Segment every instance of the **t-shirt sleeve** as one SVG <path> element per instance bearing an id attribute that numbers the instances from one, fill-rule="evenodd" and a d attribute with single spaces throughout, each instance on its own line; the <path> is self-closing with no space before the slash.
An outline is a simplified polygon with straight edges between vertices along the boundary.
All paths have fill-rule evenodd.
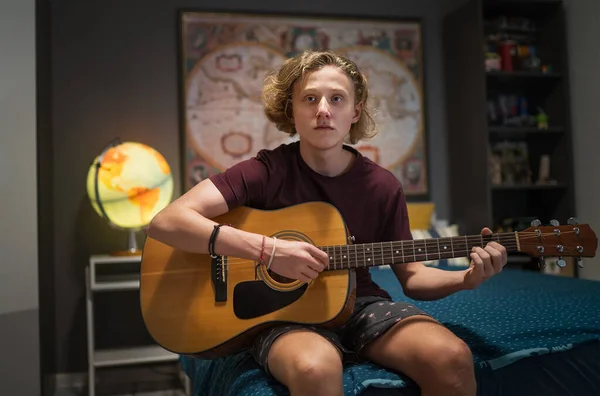
<path id="1" fill-rule="evenodd" d="M 383 243 L 384 242 L 406 240 L 412 240 L 413 238 L 410 228 L 410 224 L 405 196 L 401 187 L 399 187 L 390 201 L 389 206 L 385 215 L 386 217 L 381 238 Z"/>
<path id="2" fill-rule="evenodd" d="M 210 177 L 211 180 L 224 197 L 230 210 L 241 205 L 259 208 L 264 207 L 265 197 L 265 192 L 269 184 L 275 182 L 278 172 L 275 164 L 276 160 L 271 156 L 267 150 L 262 150 L 254 157 L 240 162 L 234 165 L 223 172 Z"/>

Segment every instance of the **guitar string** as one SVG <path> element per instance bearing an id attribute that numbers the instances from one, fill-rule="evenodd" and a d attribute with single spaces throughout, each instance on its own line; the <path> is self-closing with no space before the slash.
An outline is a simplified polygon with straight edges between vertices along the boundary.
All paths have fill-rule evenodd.
<path id="1" fill-rule="evenodd" d="M 420 248 L 435 249 L 442 246 L 445 241 L 450 242 L 450 246 L 458 245 L 460 247 L 466 244 L 473 244 L 476 246 L 481 246 L 482 238 L 478 236 L 476 237 L 444 237 L 440 238 L 408 240 L 391 242 L 380 242 L 356 244 L 321 246 L 316 246 L 321 250 L 328 253 L 331 251 L 335 252 L 345 249 L 350 250 L 354 246 L 364 254 L 369 248 L 377 251 L 389 249 L 409 251 L 416 250 Z M 544 233 L 539 238 L 536 233 L 531 233 L 536 236 L 525 236 L 517 239 L 514 235 L 507 235 L 492 239 L 486 242 L 494 241 L 500 243 L 507 248 L 515 249 L 521 246 L 521 248 L 530 247 L 536 247 L 540 246 L 539 239 L 545 237 Z M 529 243 L 533 239 L 538 243 Z M 553 232 L 546 235 L 555 235 Z M 540 245 L 548 245 L 543 243 Z M 247 259 L 240 259 L 245 261 Z"/>
<path id="2" fill-rule="evenodd" d="M 370 255 L 372 259 L 375 254 L 379 258 L 383 257 L 387 259 L 398 256 L 406 256 L 408 257 L 416 255 L 420 257 L 425 257 L 432 256 L 434 260 L 441 254 L 454 254 L 461 257 L 466 256 L 473 250 L 464 248 L 465 242 L 453 244 L 459 246 L 449 251 L 437 251 L 437 245 L 426 246 L 428 248 L 435 249 L 435 252 L 419 252 L 418 249 L 426 249 L 425 245 L 417 245 L 413 248 L 411 242 L 408 246 L 398 247 L 390 246 L 384 242 L 383 249 L 379 243 L 373 244 L 372 248 L 361 247 L 353 251 L 352 245 L 338 245 L 334 248 L 331 248 L 323 251 L 329 254 L 334 254 L 337 260 L 340 254 L 347 254 L 363 256 L 361 262 L 368 262 L 365 258 L 366 255 Z M 519 245 L 521 253 L 530 248 L 536 249 L 541 245 L 524 242 L 517 243 L 514 241 L 502 244 L 509 250 L 518 251 Z M 249 261 L 246 259 L 241 259 L 233 257 L 228 259 L 228 264 L 234 264 L 239 261 L 244 262 Z M 566 256 L 572 255 L 568 251 L 573 251 L 573 248 L 567 248 L 564 252 L 555 254 Z M 394 253 L 390 252 L 393 248 Z M 579 254 L 574 255 L 579 257 Z"/>
<path id="3" fill-rule="evenodd" d="M 384 255 L 377 253 L 377 257 L 384 257 L 388 259 L 402 254 L 404 250 L 404 256 L 414 256 L 417 248 L 432 248 L 437 249 L 438 243 L 437 241 L 456 240 L 456 245 L 465 245 L 464 238 L 468 242 L 481 242 L 481 236 L 468 236 L 466 237 L 444 237 L 436 239 L 422 239 L 414 240 L 414 248 L 412 247 L 413 241 L 408 240 L 392 242 L 380 242 L 351 245 L 338 245 L 322 246 L 328 250 L 321 249 L 327 253 L 332 253 L 328 251 L 333 250 L 335 255 L 338 249 L 342 255 L 341 249 L 346 249 L 350 251 L 352 246 L 357 246 L 356 254 L 367 255 L 366 249 L 372 249 L 375 251 L 391 249 L 400 250 L 400 253 Z M 534 239 L 539 242 L 539 238 L 549 235 L 555 236 L 555 233 L 548 233 L 538 236 L 537 233 L 527 233 L 533 236 L 524 236 L 518 239 L 511 233 L 506 234 L 495 234 L 501 237 L 492 238 L 493 241 L 499 242 L 508 249 L 515 249 L 521 246 L 521 251 L 527 247 L 539 247 L 540 243 L 530 244 L 529 240 Z M 467 256 L 466 252 L 471 252 L 471 250 L 460 250 L 454 249 L 449 252 L 416 253 L 417 256 L 437 256 L 454 252 L 455 255 Z M 245 262 L 252 261 L 251 259 L 228 258 L 227 264 L 235 264 L 239 262 Z M 363 257 L 361 263 L 370 262 Z M 563 232 L 563 234 L 575 233 L 572 231 Z M 563 256 L 567 256 L 567 252 L 563 252 Z M 376 253 L 370 252 L 371 256 Z M 506 240 L 506 244 L 501 242 Z M 489 235 L 483 237 L 489 238 Z M 399 247 L 394 245 L 403 245 Z M 432 259 L 426 259 L 427 262 Z"/>
<path id="4" fill-rule="evenodd" d="M 441 258 L 439 253 L 415 253 L 395 254 L 393 255 L 389 254 L 372 256 L 370 260 L 364 258 L 360 252 L 358 255 L 351 254 L 345 259 L 336 260 L 336 262 L 331 261 L 327 269 L 347 269 L 363 267 L 374 267 L 382 265 L 397 264 L 403 264 L 416 261 L 432 261 L 450 259 L 462 257 L 467 257 L 472 250 L 461 250 L 454 250 L 455 255 L 450 257 L 442 257 L 449 252 L 443 253 Z M 239 267 L 244 264 L 254 267 L 256 262 L 252 260 L 238 259 L 226 261 L 226 265 L 232 265 Z M 559 253 L 565 258 L 571 256 L 576 257 L 580 254 L 571 254 L 567 252 Z M 409 259 L 416 256 L 416 260 Z M 557 254 L 548 257 L 559 256 Z"/>

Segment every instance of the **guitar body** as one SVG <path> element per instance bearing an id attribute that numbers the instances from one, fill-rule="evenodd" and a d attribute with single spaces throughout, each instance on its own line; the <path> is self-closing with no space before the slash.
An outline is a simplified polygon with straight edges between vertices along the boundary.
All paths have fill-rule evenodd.
<path id="1" fill-rule="evenodd" d="M 335 328 L 344 323 L 353 311 L 355 298 L 355 277 L 353 269 L 323 271 L 316 280 L 308 284 L 293 280 L 282 279 L 254 261 L 227 256 L 217 264 L 210 255 L 184 252 L 147 237 L 143 251 L 141 269 L 140 297 L 142 313 L 147 329 L 156 342 L 166 349 L 176 353 L 205 358 L 217 358 L 238 352 L 250 346 L 258 332 L 283 322 L 318 325 Z M 320 202 L 312 202 L 272 211 L 265 211 L 241 207 L 212 220 L 231 225 L 235 228 L 281 239 L 306 241 L 317 246 L 332 245 L 346 245 L 348 240 L 347 228 L 339 212 L 331 205 Z"/>

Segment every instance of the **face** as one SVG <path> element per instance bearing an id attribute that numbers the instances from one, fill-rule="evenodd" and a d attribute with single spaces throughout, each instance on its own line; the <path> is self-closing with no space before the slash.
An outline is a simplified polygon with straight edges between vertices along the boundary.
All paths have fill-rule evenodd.
<path id="1" fill-rule="evenodd" d="M 326 150 L 336 147 L 341 147 L 345 138 L 349 132 L 351 125 L 359 120 L 362 104 L 354 104 L 354 86 L 350 78 L 341 70 L 333 66 L 326 66 L 308 74 L 294 85 L 292 105 L 293 111 L 293 121 L 302 144 L 317 150 Z"/>

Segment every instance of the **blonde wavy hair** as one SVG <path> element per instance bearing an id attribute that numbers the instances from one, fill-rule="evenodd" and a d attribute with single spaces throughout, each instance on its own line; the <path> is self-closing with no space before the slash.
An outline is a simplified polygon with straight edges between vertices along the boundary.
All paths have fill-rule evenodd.
<path id="1" fill-rule="evenodd" d="M 316 51 L 308 50 L 294 57 L 286 59 L 281 66 L 271 71 L 265 79 L 262 92 L 265 116 L 280 130 L 292 136 L 296 135 L 297 131 L 293 122 L 292 100 L 294 84 L 308 73 L 328 65 L 335 66 L 349 76 L 353 83 L 354 89 L 355 104 L 362 102 L 362 110 L 359 120 L 351 125 L 349 133 L 345 139 L 347 143 L 355 144 L 362 139 L 370 138 L 376 135 L 376 124 L 368 100 L 368 84 L 366 78 L 353 61 L 332 51 Z"/>

